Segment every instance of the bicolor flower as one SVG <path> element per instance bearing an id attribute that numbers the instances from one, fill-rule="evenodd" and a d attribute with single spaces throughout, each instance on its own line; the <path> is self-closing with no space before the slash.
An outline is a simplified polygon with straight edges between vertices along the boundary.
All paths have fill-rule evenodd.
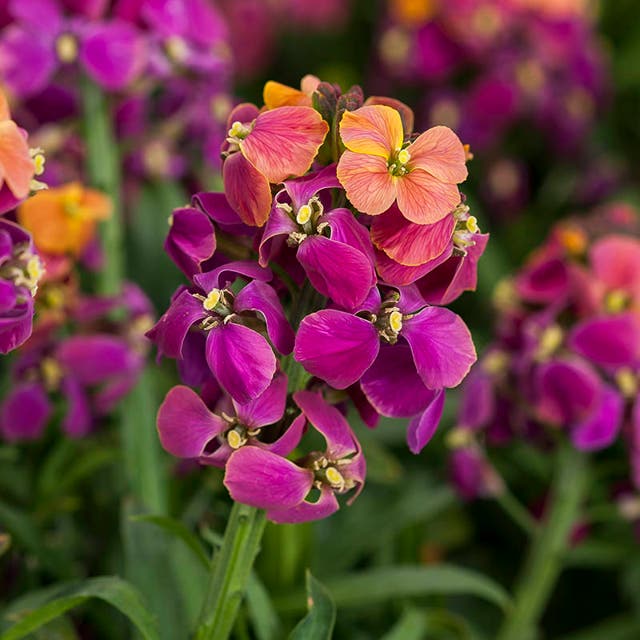
<path id="1" fill-rule="evenodd" d="M 457 184 L 464 181 L 467 175 L 465 150 L 458 137 L 448 127 L 436 126 L 423 133 L 413 142 L 406 144 L 401 118 L 398 111 L 386 105 L 370 105 L 344 114 L 340 124 L 340 134 L 346 149 L 338 162 L 337 175 L 354 207 L 363 214 L 378 215 L 388 210 L 395 201 L 400 212 L 406 219 L 419 224 L 432 224 L 444 218 L 456 208 L 461 199 Z"/>
<path id="2" fill-rule="evenodd" d="M 275 439 L 262 439 L 270 430 L 265 428 L 280 422 L 284 415 L 287 392 L 287 377 L 278 372 L 264 392 L 248 403 L 242 404 L 224 399 L 218 402 L 214 410 L 210 410 L 201 397 L 187 386 L 174 386 L 168 393 L 158 412 L 157 425 L 161 443 L 168 452 L 177 457 L 197 460 L 203 464 L 224 467 L 230 455 L 244 446 L 255 446 L 282 456 L 289 455 L 300 441 L 305 423 L 304 417 L 297 416 L 287 428 L 270 433 Z"/>
<path id="3" fill-rule="evenodd" d="M 341 187 L 335 175 L 335 166 L 331 165 L 318 173 L 295 180 L 285 181 L 283 190 L 276 195 L 274 206 L 264 230 L 259 250 L 261 266 L 266 266 L 285 241 L 288 247 L 295 247 L 297 260 L 302 266 L 315 289 L 341 307 L 348 309 L 354 309 L 362 304 L 376 282 L 373 251 L 367 229 L 358 222 L 350 210 L 342 208 L 324 210 L 330 207 L 330 189 Z"/>
<path id="4" fill-rule="evenodd" d="M 303 77 L 300 84 L 300 90 L 288 86 L 275 81 L 268 81 L 263 88 L 263 101 L 267 109 L 272 109 L 283 106 L 312 106 L 312 96 L 321 80 L 315 76 L 308 74 Z"/>
<path id="5" fill-rule="evenodd" d="M 32 233 L 36 247 L 44 253 L 55 255 L 68 255 L 79 257 L 95 237 L 98 222 L 110 217 L 112 210 L 111 200 L 104 194 L 96 190 L 83 187 L 80 183 L 75 182 L 66 185 L 41 191 L 21 204 L 17 213 L 18 222 Z"/>
<path id="6" fill-rule="evenodd" d="M 34 296 L 37 290 L 38 283 L 43 274 L 42 262 L 36 252 L 30 234 L 18 225 L 7 220 L 0 219 L 0 353 L 6 354 L 22 344 L 28 339 L 32 331 L 34 308 Z"/>
<path id="7" fill-rule="evenodd" d="M 312 427 L 322 435 L 326 442 L 326 450 L 313 452 L 294 462 L 271 451 L 256 447 L 242 447 L 232 454 L 227 464 L 224 482 L 234 500 L 266 510 L 268 519 L 280 523 L 294 523 L 324 518 L 338 510 L 339 504 L 336 495 L 356 490 L 347 503 L 352 503 L 363 487 L 366 473 L 365 460 L 358 442 L 345 417 L 334 407 L 328 404 L 319 393 L 301 391 L 294 394 L 294 401 Z"/>
<path id="8" fill-rule="evenodd" d="M 392 293 L 382 302 L 376 288 L 366 303 L 366 307 L 354 314 L 334 309 L 325 309 L 306 316 L 301 323 L 296 337 L 294 355 L 308 372 L 338 389 L 344 389 L 363 378 L 377 361 L 381 366 L 375 368 L 383 373 L 394 368 L 393 359 L 407 352 L 405 346 L 410 350 L 412 365 L 408 370 L 403 362 L 402 370 L 410 374 L 417 373 L 423 387 L 432 390 L 459 385 L 476 358 L 475 351 L 469 331 L 461 319 L 450 310 L 426 305 L 415 289 L 405 288 L 400 295 Z M 402 384 L 399 371 L 395 378 L 397 384 Z M 390 347 L 381 349 L 381 342 Z"/>
<path id="9" fill-rule="evenodd" d="M 226 144 L 223 177 L 226 196 L 244 223 L 254 226 L 262 226 L 268 218 L 272 203 L 270 183 L 278 184 L 288 178 L 302 176 L 308 171 L 328 131 L 328 126 L 316 110 L 303 106 L 285 106 L 261 112 L 255 106 L 245 104 L 237 106 L 229 117 L 230 125 Z"/>
<path id="10" fill-rule="evenodd" d="M 249 262 L 231 262 L 209 272 L 194 275 L 195 288 L 181 288 L 176 292 L 169 308 L 147 336 L 158 345 L 158 354 L 178 359 L 185 358 L 185 349 L 195 344 L 188 336 L 198 334 L 206 336 L 204 355 L 209 369 L 222 388 L 237 402 L 245 404 L 263 393 L 272 380 L 277 368 L 276 357 L 266 335 L 277 350 L 285 355 L 291 352 L 294 336 L 276 292 L 266 282 L 272 278 L 271 272 Z M 251 280 L 238 293 L 232 291 L 231 285 L 239 278 Z M 192 357 L 201 356 L 198 345 Z"/>

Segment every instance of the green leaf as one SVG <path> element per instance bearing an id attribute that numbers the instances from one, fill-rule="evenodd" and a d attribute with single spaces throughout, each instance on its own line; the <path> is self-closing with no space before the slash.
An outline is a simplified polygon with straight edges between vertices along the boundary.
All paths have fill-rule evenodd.
<path id="1" fill-rule="evenodd" d="M 177 539 L 181 540 L 193 553 L 194 556 L 208 572 L 210 563 L 208 555 L 202 544 L 196 535 L 191 531 L 180 521 L 167 516 L 151 515 L 137 515 L 130 518 L 135 522 L 143 522 L 152 524 L 162 529 L 170 535 Z"/>
<path id="2" fill-rule="evenodd" d="M 633 616 L 621 616 L 612 618 L 592 626 L 585 630 L 578 631 L 562 637 L 561 640 L 602 640 L 604 637 L 607 640 L 637 640 L 640 636 L 640 620 Z"/>
<path id="3" fill-rule="evenodd" d="M 398 621 L 380 640 L 421 640 L 424 636 L 426 630 L 425 615 L 418 609 L 409 606 Z"/>
<path id="4" fill-rule="evenodd" d="M 155 640 L 159 638 L 155 620 L 146 608 L 139 592 L 130 584 L 115 576 L 107 576 L 88 579 L 88 580 L 57 585 L 53 587 L 29 594 L 22 599 L 14 603 L 4 615 L 6 619 L 19 621 L 0 636 L 0 640 L 19 640 L 73 608 L 78 606 L 93 598 L 103 600 L 121 612 L 135 625 L 145 640 Z"/>
<path id="5" fill-rule="evenodd" d="M 308 613 L 298 624 L 290 634 L 289 640 L 331 640 L 336 618 L 336 608 L 330 594 L 324 586 L 312 576 L 310 572 L 307 572 L 306 579 Z"/>
<path id="6" fill-rule="evenodd" d="M 326 585 L 338 607 L 353 607 L 370 606 L 398 598 L 417 597 L 428 595 L 474 595 L 505 609 L 510 604 L 510 598 L 503 588 L 488 577 L 471 570 L 451 565 L 438 565 L 429 567 L 401 566 L 377 568 L 325 581 Z M 279 611 L 287 613 L 298 612 L 304 607 L 297 592 L 275 599 L 274 603 Z"/>
<path id="7" fill-rule="evenodd" d="M 247 605 L 254 630 L 258 640 L 277 640 L 282 637 L 281 623 L 272 603 L 268 592 L 265 587 L 253 571 L 248 582 L 246 594 Z"/>

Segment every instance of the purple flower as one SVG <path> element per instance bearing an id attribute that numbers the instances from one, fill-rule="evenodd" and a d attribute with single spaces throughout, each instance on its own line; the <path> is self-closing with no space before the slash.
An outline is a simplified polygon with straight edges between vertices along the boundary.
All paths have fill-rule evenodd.
<path id="1" fill-rule="evenodd" d="M 288 455 L 299 442 L 305 422 L 303 417 L 299 416 L 281 433 L 275 433 L 275 440 L 263 442 L 264 427 L 278 423 L 284 415 L 287 392 L 287 377 L 279 372 L 265 391 L 247 404 L 242 404 L 223 398 L 216 403 L 215 411 L 211 411 L 200 396 L 188 387 L 176 386 L 169 391 L 158 412 L 157 424 L 161 443 L 168 452 L 177 457 L 195 459 L 204 464 L 224 467 L 230 455 L 242 446 L 255 446 L 283 456 Z"/>
<path id="2" fill-rule="evenodd" d="M 294 400 L 308 421 L 326 440 L 325 452 L 313 452 L 294 463 L 271 451 L 256 447 L 242 447 L 232 454 L 227 464 L 224 482 L 233 499 L 266 510 L 268 518 L 277 523 L 295 523 L 326 517 L 340 508 L 336 496 L 355 489 L 349 503 L 355 499 L 363 487 L 366 471 L 365 461 L 359 444 L 344 416 L 334 407 L 326 403 L 320 394 L 307 391 L 301 391 L 294 394 Z"/>
<path id="3" fill-rule="evenodd" d="M 367 229 L 359 223 L 348 209 L 341 208 L 326 210 L 330 205 L 329 189 L 340 188 L 333 164 L 321 171 L 297 180 L 285 181 L 283 190 L 276 195 L 274 205 L 266 225 L 260 246 L 260 264 L 265 267 L 283 245 L 296 248 L 296 256 L 315 289 L 332 300 L 336 305 L 351 310 L 362 304 L 376 282 L 373 250 Z"/>
<path id="4" fill-rule="evenodd" d="M 271 272 L 249 262 L 231 262 L 210 272 L 194 275 L 195 287 L 179 289 L 174 296 L 171 305 L 147 336 L 158 345 L 158 354 L 178 359 L 184 358 L 183 348 L 190 333 L 204 333 L 206 337 L 204 356 L 209 369 L 220 385 L 234 400 L 244 404 L 260 395 L 272 380 L 277 368 L 276 359 L 271 345 L 263 333 L 265 333 L 279 352 L 285 355 L 291 352 L 294 336 L 276 293 L 266 282 L 271 279 Z M 229 286 L 239 277 L 252 280 L 236 294 Z"/>
<path id="5" fill-rule="evenodd" d="M 35 251 L 30 234 L 17 224 L 0 218 L 0 353 L 6 354 L 25 342 L 31 336 L 34 310 L 34 296 L 37 289 L 37 285 L 43 271 L 41 262 Z"/>

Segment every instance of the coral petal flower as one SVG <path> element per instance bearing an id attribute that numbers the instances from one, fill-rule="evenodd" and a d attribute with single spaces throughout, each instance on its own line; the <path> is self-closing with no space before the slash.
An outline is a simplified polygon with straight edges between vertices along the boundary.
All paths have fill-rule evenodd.
<path id="1" fill-rule="evenodd" d="M 300 90 L 288 86 L 274 81 L 268 81 L 265 85 L 263 91 L 263 101 L 268 110 L 283 106 L 312 106 L 312 101 L 311 97 L 321 80 L 313 75 L 309 74 L 302 77 Z"/>
<path id="2" fill-rule="evenodd" d="M 31 181 L 34 175 L 35 169 L 34 163 L 31 157 L 25 135 L 11 119 L 8 103 L 4 95 L 0 91 L 0 188 L 5 183 L 16 198 L 21 199 L 26 198 L 30 190 Z"/>
<path id="3" fill-rule="evenodd" d="M 457 184 L 465 180 L 467 175 L 464 147 L 454 132 L 444 126 L 436 126 L 423 133 L 411 144 L 404 146 L 404 135 L 401 117 L 397 109 L 378 104 L 365 106 L 352 112 L 345 112 L 340 125 L 341 137 L 347 149 L 339 161 L 337 174 L 352 204 L 363 213 L 375 215 L 385 212 L 397 198 L 398 207 L 404 217 L 418 224 L 429 224 L 439 221 L 454 209 L 461 200 Z"/>

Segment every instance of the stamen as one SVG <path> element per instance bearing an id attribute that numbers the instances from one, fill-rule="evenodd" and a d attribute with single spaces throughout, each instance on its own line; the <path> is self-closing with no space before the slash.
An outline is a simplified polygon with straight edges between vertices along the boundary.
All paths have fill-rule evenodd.
<path id="1" fill-rule="evenodd" d="M 346 484 L 345 480 L 341 473 L 334 467 L 330 466 L 331 467 L 326 468 L 324 472 L 327 480 L 331 485 L 335 489 L 339 491 L 343 490 Z"/>
<path id="2" fill-rule="evenodd" d="M 221 297 L 221 291 L 218 289 L 214 289 L 210 291 L 206 298 L 204 299 L 203 304 L 204 309 L 208 311 L 213 311 L 220 301 Z"/>
<path id="3" fill-rule="evenodd" d="M 457 449 L 469 446 L 473 443 L 473 436 L 470 429 L 460 426 L 450 431 L 445 438 L 446 445 L 451 449 Z"/>
<path id="4" fill-rule="evenodd" d="M 401 312 L 394 310 L 389 315 L 389 325 L 392 330 L 397 333 L 401 332 L 402 326 L 402 319 L 403 317 Z"/>
<path id="5" fill-rule="evenodd" d="M 243 429 L 236 427 L 236 428 L 229 430 L 226 435 L 227 441 L 230 447 L 235 450 L 241 447 L 246 444 L 247 440 L 246 434 Z"/>
<path id="6" fill-rule="evenodd" d="M 180 63 L 184 62 L 188 56 L 189 51 L 186 42 L 180 36 L 173 35 L 168 38 L 165 45 L 168 56 L 175 62 Z"/>
<path id="7" fill-rule="evenodd" d="M 638 379 L 630 369 L 626 368 L 622 368 L 616 373 L 615 378 L 617 384 L 623 395 L 628 398 L 633 398 L 637 395 L 639 386 Z"/>
<path id="8" fill-rule="evenodd" d="M 466 221 L 466 225 L 465 225 L 467 229 L 470 233 L 479 233 L 480 230 L 477 222 L 477 218 L 476 217 L 471 215 Z"/>
<path id="9" fill-rule="evenodd" d="M 540 337 L 535 355 L 535 359 L 538 361 L 544 361 L 554 354 L 561 345 L 564 338 L 564 334 L 561 328 L 557 325 L 552 325 L 546 328 L 545 328 Z"/>
<path id="10" fill-rule="evenodd" d="M 410 160 L 411 156 L 407 149 L 404 149 L 399 152 L 397 157 L 398 161 L 401 165 L 406 165 Z"/>
<path id="11" fill-rule="evenodd" d="M 72 34 L 66 33 L 58 37 L 55 44 L 56 52 L 61 62 L 66 63 L 73 63 L 77 58 L 79 49 L 78 48 L 78 44 L 76 39 Z"/>
<path id="12" fill-rule="evenodd" d="M 231 127 L 228 131 L 228 135 L 232 142 L 237 142 L 238 140 L 242 140 L 248 136 L 251 131 L 251 127 L 242 123 L 238 121 L 233 122 Z"/>
<path id="13" fill-rule="evenodd" d="M 622 311 L 627 308 L 629 301 L 629 295 L 623 290 L 617 289 L 608 293 L 605 300 L 605 306 L 607 311 L 614 314 Z"/>
<path id="14" fill-rule="evenodd" d="M 310 219 L 312 215 L 312 209 L 307 203 L 299 208 L 296 216 L 296 220 L 298 224 L 303 225 L 307 223 Z"/>

